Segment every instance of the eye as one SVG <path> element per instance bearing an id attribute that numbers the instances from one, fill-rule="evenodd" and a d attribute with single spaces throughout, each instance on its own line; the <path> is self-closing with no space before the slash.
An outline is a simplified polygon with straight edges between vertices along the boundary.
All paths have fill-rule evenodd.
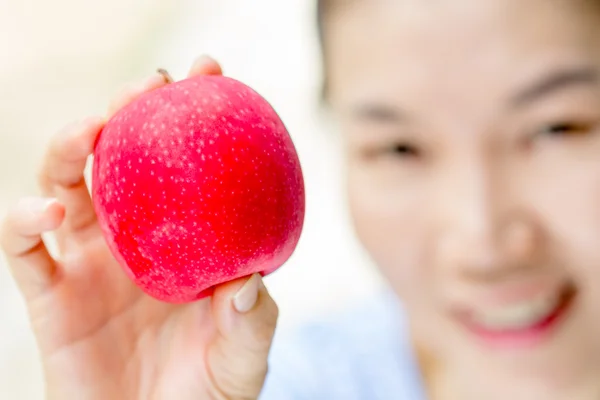
<path id="1" fill-rule="evenodd" d="M 387 153 L 394 156 L 403 158 L 410 157 L 416 157 L 420 155 L 419 150 L 414 146 L 408 143 L 397 143 L 387 149 Z"/>
<path id="2" fill-rule="evenodd" d="M 590 130 L 590 126 L 586 124 L 569 122 L 561 122 L 548 125 L 541 130 L 542 134 L 555 137 L 576 136 L 588 134 Z"/>
<path id="3" fill-rule="evenodd" d="M 423 149 L 414 142 L 400 139 L 379 140 L 379 143 L 369 143 L 360 147 L 360 153 L 368 160 L 376 162 L 382 162 L 386 164 L 401 163 L 417 161 L 423 156 Z"/>

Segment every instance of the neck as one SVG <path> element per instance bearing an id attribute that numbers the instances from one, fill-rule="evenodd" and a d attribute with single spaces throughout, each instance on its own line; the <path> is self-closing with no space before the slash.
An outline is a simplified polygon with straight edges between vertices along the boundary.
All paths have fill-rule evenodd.
<path id="1" fill-rule="evenodd" d="M 417 357 L 428 400 L 507 400 L 596 400 L 600 399 L 600 379 L 594 379 L 594 376 L 582 376 L 574 383 L 557 386 L 548 384 L 548 381 L 534 380 L 529 377 L 521 377 L 510 375 L 510 371 L 493 372 L 488 368 L 479 368 L 475 371 L 469 370 L 455 366 L 451 367 L 444 365 L 440 358 L 429 352 L 422 346 L 415 346 Z"/>

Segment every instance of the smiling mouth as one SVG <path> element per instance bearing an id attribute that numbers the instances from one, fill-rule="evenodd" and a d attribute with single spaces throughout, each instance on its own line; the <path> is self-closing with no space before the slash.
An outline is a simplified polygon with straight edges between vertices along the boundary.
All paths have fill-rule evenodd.
<path id="1" fill-rule="evenodd" d="M 486 345 L 499 348 L 531 347 L 539 344 L 559 327 L 569 313 L 577 296 L 577 291 L 572 282 L 564 285 L 557 292 L 541 294 L 534 298 L 489 310 L 473 312 L 468 315 L 463 315 L 459 317 L 460 322 L 465 326 L 467 330 Z"/>

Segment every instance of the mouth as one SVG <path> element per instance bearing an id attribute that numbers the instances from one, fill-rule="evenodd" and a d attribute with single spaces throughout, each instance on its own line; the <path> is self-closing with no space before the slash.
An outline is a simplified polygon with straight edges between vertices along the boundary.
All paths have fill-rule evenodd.
<path id="1" fill-rule="evenodd" d="M 475 311 L 459 316 L 459 321 L 481 342 L 488 347 L 499 348 L 529 348 L 538 345 L 551 336 L 564 321 L 572 308 L 578 292 L 572 283 L 566 283 L 557 290 L 551 293 L 542 293 L 533 298 L 485 310 Z"/>

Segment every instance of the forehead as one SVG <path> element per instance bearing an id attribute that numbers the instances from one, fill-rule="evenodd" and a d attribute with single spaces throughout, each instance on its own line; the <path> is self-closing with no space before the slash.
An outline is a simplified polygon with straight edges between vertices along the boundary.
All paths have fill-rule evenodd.
<path id="1" fill-rule="evenodd" d="M 581 64 L 595 57 L 598 39 L 596 26 L 598 11 L 585 1 L 565 0 L 365 0 L 347 2 L 333 9 L 328 20 L 327 40 L 328 70 L 332 100 L 348 100 L 355 96 L 397 96 L 399 92 L 405 97 L 417 98 L 427 96 L 429 87 L 437 96 L 463 94 L 466 88 L 472 88 L 472 96 L 478 96 L 477 91 L 485 91 L 487 96 L 502 96 L 502 92 L 526 83 L 549 68 Z"/>

